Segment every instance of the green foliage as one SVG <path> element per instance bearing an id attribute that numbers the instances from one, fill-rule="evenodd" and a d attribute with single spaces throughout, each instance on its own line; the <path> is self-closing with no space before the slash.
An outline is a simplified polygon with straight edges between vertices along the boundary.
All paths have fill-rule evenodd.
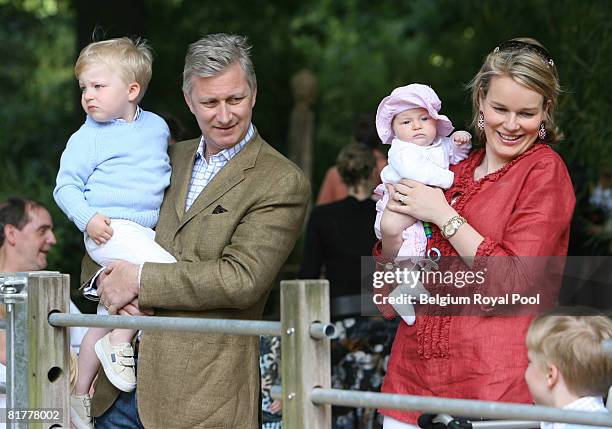
<path id="1" fill-rule="evenodd" d="M 570 166 L 590 166 L 586 179 L 593 180 L 601 165 L 611 165 L 610 127 L 606 119 L 610 112 L 610 94 L 605 81 L 611 73 L 612 44 L 609 43 L 611 3 L 607 1 L 541 0 L 526 2 L 489 1 L 419 0 L 404 2 L 384 0 L 374 3 L 363 0 L 339 2 L 321 0 L 303 4 L 290 20 L 290 38 L 294 49 L 302 54 L 305 65 L 315 70 L 319 79 L 320 95 L 317 114 L 316 165 L 315 177 L 318 184 L 337 152 L 350 138 L 353 115 L 363 111 L 374 111 L 381 99 L 395 87 L 414 82 L 429 84 L 436 90 L 443 102 L 443 110 L 453 121 L 457 128 L 467 128 L 471 118 L 469 95 L 463 88 L 477 71 L 484 56 L 500 42 L 513 37 L 528 36 L 538 39 L 548 47 L 556 62 L 565 91 L 560 101 L 559 123 L 567 138 L 558 148 Z M 578 183 L 579 191 L 587 187 Z"/>
<path id="2" fill-rule="evenodd" d="M 259 131 L 267 141 L 281 151 L 286 152 L 286 141 L 288 133 L 288 117 L 293 103 L 289 86 L 290 76 L 302 66 L 298 56 L 300 53 L 292 49 L 287 37 L 290 18 L 296 9 L 294 1 L 283 1 L 221 2 L 214 0 L 183 1 L 149 0 L 147 6 L 152 12 L 148 17 L 149 33 L 147 37 L 151 42 L 156 54 L 153 77 L 144 102 L 152 110 L 160 112 L 170 112 L 181 119 L 189 129 L 192 137 L 201 135 L 195 120 L 185 105 L 181 90 L 184 58 L 188 45 L 208 33 L 226 32 L 246 35 L 253 47 L 251 52 L 258 79 L 257 105 L 254 112 L 254 121 Z"/>
<path id="3" fill-rule="evenodd" d="M 74 76 L 72 70 L 75 43 L 72 18 L 67 10 L 67 2 L 37 1 L 11 1 L 0 5 L 0 58 L 6 59 L 0 69 L 0 88 L 1 92 L 0 119 L 0 201 L 14 195 L 28 197 L 39 201 L 48 207 L 55 223 L 55 231 L 59 244 L 49 253 L 49 268 L 72 274 L 73 283 L 77 282 L 79 263 L 82 253 L 79 237 L 75 233 L 76 229 L 65 217 L 53 202 L 52 193 L 59 164 L 59 157 L 70 134 L 76 127 L 72 120 L 73 107 L 77 105 Z"/>
<path id="4" fill-rule="evenodd" d="M 413 82 L 431 84 L 443 100 L 443 110 L 458 128 L 467 128 L 471 117 L 469 95 L 463 88 L 479 68 L 484 56 L 500 42 L 516 36 L 532 36 L 548 47 L 558 68 L 564 90 L 558 109 L 558 122 L 566 137 L 558 148 L 570 167 L 580 198 L 602 170 L 612 165 L 612 129 L 608 120 L 611 102 L 607 79 L 611 74 L 612 54 L 610 14 L 612 3 L 607 0 L 538 0 L 515 2 L 496 0 L 413 0 L 409 2 L 346 0 L 220 2 L 216 0 L 146 0 L 147 15 L 133 18 L 146 21 L 146 35 L 155 51 L 154 75 L 142 107 L 157 112 L 168 112 L 180 118 L 195 138 L 200 132 L 181 95 L 182 64 L 188 44 L 209 32 L 233 32 L 247 35 L 253 45 L 252 54 L 258 77 L 258 94 L 254 122 L 267 140 L 285 153 L 289 116 L 293 103 L 289 82 L 293 74 L 304 67 L 316 72 L 319 88 L 316 107 L 315 192 L 327 168 L 333 163 L 339 149 L 349 142 L 354 119 L 361 112 L 375 112 L 380 100 L 395 87 Z M 77 275 L 82 249 L 80 233 L 56 207 L 51 196 L 62 150 L 68 137 L 83 122 L 72 67 L 77 54 L 75 0 L 0 0 L 0 56 L 4 61 L 0 76 L 0 198 L 19 194 L 40 200 L 51 208 L 59 244 L 50 255 L 50 267 Z"/>

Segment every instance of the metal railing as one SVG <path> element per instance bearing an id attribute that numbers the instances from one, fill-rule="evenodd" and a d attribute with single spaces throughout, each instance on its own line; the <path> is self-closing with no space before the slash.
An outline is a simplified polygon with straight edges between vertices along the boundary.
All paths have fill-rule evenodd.
<path id="1" fill-rule="evenodd" d="M 522 404 L 515 404 L 485 401 L 390 394 L 371 392 L 349 391 L 334 389 L 314 388 L 310 395 L 310 400 L 317 404 L 329 404 L 353 407 L 372 407 L 431 413 L 435 414 L 442 413 L 472 418 L 507 419 L 527 419 L 535 421 L 547 421 L 602 426 L 612 426 L 612 417 L 607 413 L 595 413 L 564 410 L 552 407 Z"/>
<path id="2" fill-rule="evenodd" d="M 281 322 L 242 320 L 184 318 L 75 315 L 68 314 L 69 292 L 69 276 L 56 273 L 31 273 L 14 276 L 0 276 L 0 299 L 7 304 L 7 380 L 8 408 L 62 408 L 64 419 L 60 424 L 68 428 L 69 408 L 69 352 L 68 331 L 65 327 L 78 326 L 202 332 L 232 335 L 281 335 L 282 351 L 281 367 L 282 375 L 282 389 L 273 389 L 272 396 L 283 400 L 283 424 L 286 429 L 326 429 L 331 427 L 331 405 L 355 407 L 374 407 L 500 419 L 529 419 L 535 422 L 487 422 L 487 428 L 529 427 L 540 421 L 546 421 L 612 427 L 612 417 L 607 414 L 563 410 L 550 407 L 458 399 L 453 399 L 331 389 L 330 340 L 335 334 L 335 327 L 329 323 L 329 286 L 326 280 L 301 280 L 281 282 Z M 60 427 L 59 425 L 40 425 L 45 428 Z M 608 351 L 612 349 L 609 341 L 605 346 Z M 27 427 L 18 423 L 11 427 Z"/>
<path id="3" fill-rule="evenodd" d="M 142 330 L 175 331 L 209 333 L 250 336 L 259 335 L 281 335 L 281 323 L 272 321 L 233 320 L 217 319 L 184 318 L 166 317 L 133 316 L 129 317 L 112 315 L 80 315 L 57 313 L 51 313 L 48 318 L 49 323 L 56 327 L 89 327 L 120 328 Z"/>

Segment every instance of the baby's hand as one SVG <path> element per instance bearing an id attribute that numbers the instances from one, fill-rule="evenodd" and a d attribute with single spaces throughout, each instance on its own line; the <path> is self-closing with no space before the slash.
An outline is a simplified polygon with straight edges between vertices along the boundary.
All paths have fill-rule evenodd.
<path id="1" fill-rule="evenodd" d="M 86 230 L 90 238 L 98 245 L 106 243 L 113 236 L 113 231 L 111 227 L 110 228 L 111 219 L 104 215 L 98 213 L 93 216 L 88 223 L 86 227 Z"/>
<path id="2" fill-rule="evenodd" d="M 465 131 L 457 131 L 452 134 L 452 137 L 454 144 L 458 146 L 464 144 L 469 143 L 471 140 L 471 135 L 469 132 Z"/>

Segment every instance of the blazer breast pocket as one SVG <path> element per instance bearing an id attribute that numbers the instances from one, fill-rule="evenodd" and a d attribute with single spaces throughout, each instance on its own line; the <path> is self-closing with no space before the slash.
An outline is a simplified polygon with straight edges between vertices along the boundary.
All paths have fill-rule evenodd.
<path id="1" fill-rule="evenodd" d="M 212 213 L 213 215 L 226 213 L 229 211 L 226 209 L 221 205 L 217 205 L 213 210 Z"/>

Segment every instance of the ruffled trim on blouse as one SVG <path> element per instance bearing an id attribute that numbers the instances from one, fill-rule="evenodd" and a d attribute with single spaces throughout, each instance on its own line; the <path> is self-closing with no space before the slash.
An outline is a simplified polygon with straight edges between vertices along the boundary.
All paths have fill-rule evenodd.
<path id="1" fill-rule="evenodd" d="M 477 194 L 485 183 L 494 182 L 501 178 L 517 163 L 524 158 L 548 146 L 544 144 L 536 143 L 526 151 L 508 163 L 498 170 L 485 176 L 478 181 L 474 181 L 474 171 L 484 158 L 485 150 L 481 149 L 477 151 L 465 161 L 460 171 L 458 182 L 445 192 L 446 199 L 461 216 L 465 207 L 473 196 Z M 430 247 L 437 247 L 443 256 L 459 256 L 448 240 L 444 239 L 438 228 L 434 228 L 435 232 L 432 238 Z M 485 240 L 479 246 L 477 250 L 476 256 L 489 256 L 497 244 L 497 243 L 485 236 Z M 452 201 L 456 197 L 456 201 Z"/>
<path id="2" fill-rule="evenodd" d="M 451 316 L 446 315 L 442 316 L 428 314 L 423 317 L 419 316 L 417 319 L 417 354 L 420 359 L 445 358 L 449 358 L 449 339 Z"/>
<path id="3" fill-rule="evenodd" d="M 485 154 L 485 150 L 481 149 L 475 152 L 473 157 L 470 158 L 465 164 L 462 170 L 461 179 L 458 185 L 459 188 L 467 188 L 472 184 L 476 185 L 473 189 L 479 190 L 483 183 L 496 181 L 507 173 L 510 168 L 522 159 L 532 154 L 549 146 L 538 141 L 530 148 L 494 172 L 488 174 L 477 181 L 473 181 L 473 174 L 475 169 L 482 161 Z M 468 172 L 472 174 L 464 174 Z"/>
<path id="4" fill-rule="evenodd" d="M 494 241 L 489 238 L 490 237 L 485 237 L 484 239 L 479 245 L 476 252 L 476 256 L 479 257 L 487 257 L 491 255 L 494 251 L 496 247 L 498 244 Z"/>
<path id="5" fill-rule="evenodd" d="M 445 192 L 446 199 L 460 215 L 473 196 L 477 194 L 485 183 L 494 182 L 503 177 L 513 166 L 524 158 L 548 146 L 544 144 L 536 143 L 526 151 L 496 171 L 485 176 L 478 181 L 474 181 L 474 171 L 484 158 L 485 150 L 481 149 L 475 152 L 464 162 L 456 176 L 459 180 Z M 417 318 L 417 353 L 420 359 L 443 358 L 449 358 L 449 335 L 452 316 L 446 315 L 436 315 L 438 309 L 434 306 L 428 306 L 423 315 Z M 441 234 L 440 229 L 434 226 L 432 238 L 428 244 L 428 248 L 434 247 L 438 248 L 443 256 L 460 256 L 454 248 Z M 484 262 L 487 256 L 492 254 L 499 244 L 490 238 L 486 236 L 478 248 L 475 268 L 479 260 Z"/>

